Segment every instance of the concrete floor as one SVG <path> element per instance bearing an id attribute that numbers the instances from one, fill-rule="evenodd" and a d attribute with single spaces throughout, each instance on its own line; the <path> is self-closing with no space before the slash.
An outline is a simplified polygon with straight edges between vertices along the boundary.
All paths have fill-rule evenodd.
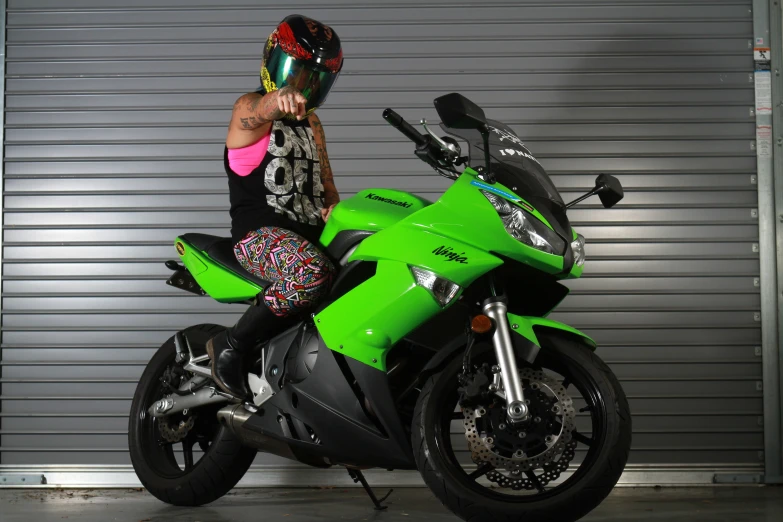
<path id="1" fill-rule="evenodd" d="M 198 508 L 176 508 L 162 503 L 142 490 L 36 490 L 30 489 L 0 490 L 0 522 L 59 522 L 72 520 L 95 522 L 213 522 L 262 521 L 311 522 L 327 520 L 398 522 L 402 521 L 457 522 L 457 518 L 446 511 L 426 489 L 397 489 L 390 498 L 388 512 L 375 512 L 361 489 L 238 489 L 209 506 Z M 645 520 L 661 522 L 707 521 L 712 522 L 783 522 L 783 487 L 718 487 L 678 489 L 641 489 L 619 488 L 600 506 L 583 520 L 595 522 L 602 521 L 625 522 L 633 520 Z"/>

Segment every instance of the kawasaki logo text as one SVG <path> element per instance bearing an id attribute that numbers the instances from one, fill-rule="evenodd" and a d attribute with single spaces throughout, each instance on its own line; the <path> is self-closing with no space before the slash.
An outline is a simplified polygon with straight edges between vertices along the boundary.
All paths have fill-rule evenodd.
<path id="1" fill-rule="evenodd" d="M 452 247 L 441 246 L 432 251 L 433 254 L 446 257 L 450 261 L 451 261 L 463 264 L 468 264 L 467 257 L 464 256 L 465 252 L 458 253 L 453 251 Z"/>
<path id="2" fill-rule="evenodd" d="M 407 202 L 399 201 L 392 199 L 379 196 L 372 193 L 366 194 L 366 199 L 369 199 L 390 204 L 400 206 L 405 208 L 409 208 L 413 205 Z"/>

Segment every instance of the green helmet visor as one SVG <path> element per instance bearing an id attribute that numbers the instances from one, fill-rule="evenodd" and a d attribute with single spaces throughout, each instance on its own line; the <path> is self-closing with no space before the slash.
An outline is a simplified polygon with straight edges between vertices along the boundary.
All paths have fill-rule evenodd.
<path id="1" fill-rule="evenodd" d="M 274 86 L 267 85 L 262 70 L 262 80 L 267 90 L 280 89 L 286 86 L 291 86 L 298 90 L 307 99 L 306 108 L 308 113 L 323 104 L 339 73 L 335 73 L 325 70 L 315 70 L 312 64 L 304 60 L 297 59 L 285 53 L 278 45 L 270 53 L 264 65 Z"/>

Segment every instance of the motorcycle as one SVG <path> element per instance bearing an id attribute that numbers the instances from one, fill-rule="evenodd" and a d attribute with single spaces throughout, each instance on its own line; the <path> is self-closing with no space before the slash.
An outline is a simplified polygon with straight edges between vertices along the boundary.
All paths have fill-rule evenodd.
<path id="1" fill-rule="evenodd" d="M 145 489 L 166 503 L 191 506 L 212 502 L 232 489 L 246 472 L 259 450 L 317 467 L 343 466 L 365 489 L 378 510 L 385 507 L 364 478 L 363 469 L 417 470 L 437 498 L 457 516 L 470 521 L 575 521 L 597 506 L 616 485 L 627 461 L 631 440 L 631 416 L 625 394 L 611 369 L 595 354 L 596 342 L 577 329 L 546 317 L 570 292 L 561 281 L 581 277 L 585 260 L 585 239 L 571 227 L 565 210 L 595 194 L 608 209 L 623 198 L 623 187 L 614 176 L 600 174 L 593 189 L 566 205 L 542 166 L 508 125 L 486 118 L 482 109 L 456 92 L 433 100 L 446 136 L 440 137 L 422 119 L 423 135 L 390 108 L 382 116 L 415 144 L 415 155 L 454 184 L 434 203 L 403 190 L 366 189 L 336 205 L 319 241 L 340 268 L 329 297 L 309 315 L 259 347 L 247 378 L 254 398 L 244 401 L 220 391 L 212 380 L 205 343 L 225 326 L 203 323 L 178 332 L 155 353 L 141 377 L 131 405 L 128 443 L 134 468 Z M 174 272 L 167 284 L 224 303 L 251 303 L 269 283 L 245 271 L 234 258 L 231 239 L 187 232 L 174 241 L 180 259 L 165 262 Z M 463 157 L 459 141 L 468 143 L 469 154 Z"/>

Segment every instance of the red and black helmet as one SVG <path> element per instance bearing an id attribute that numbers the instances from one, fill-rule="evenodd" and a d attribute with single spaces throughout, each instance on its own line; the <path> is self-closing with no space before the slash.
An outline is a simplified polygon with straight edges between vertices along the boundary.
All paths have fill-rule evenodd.
<path id="1" fill-rule="evenodd" d="M 339 38 L 332 28 L 319 22 L 301 15 L 290 15 L 281 22 L 267 40 L 263 56 L 261 70 L 261 82 L 267 93 L 289 85 L 300 91 L 307 100 L 306 108 L 309 115 L 324 102 L 343 65 L 343 54 Z"/>

